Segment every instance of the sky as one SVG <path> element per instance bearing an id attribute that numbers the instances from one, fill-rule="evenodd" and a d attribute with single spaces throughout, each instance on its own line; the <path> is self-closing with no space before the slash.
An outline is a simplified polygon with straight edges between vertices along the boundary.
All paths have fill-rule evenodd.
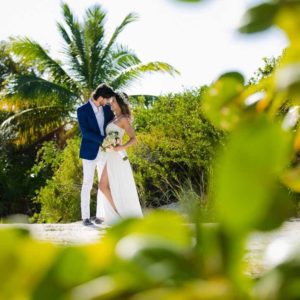
<path id="1" fill-rule="evenodd" d="M 149 94 L 156 95 L 177 92 L 210 83 L 223 73 L 231 70 L 239 71 L 248 79 L 263 63 L 262 58 L 280 55 L 283 48 L 287 46 L 287 41 L 283 33 L 275 28 L 263 33 L 252 35 L 243 35 L 238 33 L 237 29 L 242 19 L 243 14 L 248 6 L 258 1 L 252 0 L 206 0 L 199 4 L 182 3 L 175 0 L 65 0 L 80 19 L 87 8 L 95 4 L 100 4 L 107 12 L 106 30 L 110 35 L 129 12 L 136 12 L 139 16 L 139 20 L 127 26 L 119 37 L 118 42 L 127 46 L 136 53 L 143 63 L 157 60 L 167 62 L 180 71 L 180 75 L 175 77 L 164 74 L 157 74 L 147 75 L 127 90 L 128 94 Z M 0 40 L 5 40 L 11 36 L 28 36 L 49 49 L 54 58 L 62 59 L 62 41 L 56 29 L 56 22 L 62 20 L 61 11 L 61 0 L 2 0 L 0 12 Z"/>

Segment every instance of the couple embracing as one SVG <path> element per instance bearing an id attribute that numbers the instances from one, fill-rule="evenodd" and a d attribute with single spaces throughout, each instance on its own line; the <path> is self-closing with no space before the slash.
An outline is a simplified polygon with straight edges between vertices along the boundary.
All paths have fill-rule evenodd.
<path id="1" fill-rule="evenodd" d="M 136 141 L 135 133 L 131 123 L 131 114 L 128 96 L 124 93 L 116 93 L 107 84 L 100 84 L 92 94 L 88 102 L 77 109 L 77 117 L 82 135 L 82 139 L 80 149 L 80 158 L 82 159 L 83 171 L 83 182 L 81 192 L 81 212 L 83 223 L 85 226 L 93 225 L 90 218 L 90 193 L 93 185 L 95 169 L 97 168 L 98 180 L 98 188 L 95 224 L 100 224 L 103 222 L 109 226 L 121 219 L 128 217 L 142 217 L 142 212 L 132 171 L 131 166 L 127 158 L 125 149 L 133 145 Z M 129 137 L 129 141 L 122 145 L 122 139 L 125 132 Z M 115 143 L 111 142 L 115 139 Z"/>

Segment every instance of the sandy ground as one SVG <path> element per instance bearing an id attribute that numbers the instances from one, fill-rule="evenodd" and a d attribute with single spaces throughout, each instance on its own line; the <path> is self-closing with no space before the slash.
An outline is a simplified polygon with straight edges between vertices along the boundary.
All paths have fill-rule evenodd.
<path id="1" fill-rule="evenodd" d="M 295 250 L 300 249 L 300 219 L 293 219 L 284 223 L 279 229 L 266 233 L 257 232 L 251 235 L 248 240 L 247 249 L 248 251 L 245 258 L 249 263 L 248 267 L 248 271 L 251 275 L 255 276 L 261 274 L 282 261 L 288 254 Z"/>
<path id="2" fill-rule="evenodd" d="M 66 245 L 75 244 L 83 244 L 97 242 L 105 232 L 106 226 L 97 225 L 91 226 L 83 226 L 81 221 L 78 222 L 63 224 L 24 224 L 20 223 L 14 224 L 1 224 L 0 229 L 3 228 L 19 227 L 26 228 L 30 231 L 32 236 L 36 239 L 44 241 L 50 241 L 54 243 Z"/>

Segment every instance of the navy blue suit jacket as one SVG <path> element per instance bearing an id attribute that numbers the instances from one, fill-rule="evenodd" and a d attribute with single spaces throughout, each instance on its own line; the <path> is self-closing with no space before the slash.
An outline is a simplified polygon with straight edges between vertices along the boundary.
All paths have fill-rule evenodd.
<path id="1" fill-rule="evenodd" d="M 77 109 L 77 116 L 80 128 L 82 135 L 82 139 L 80 147 L 80 158 L 90 160 L 94 160 L 97 156 L 98 151 L 100 146 L 101 146 L 105 136 L 102 136 L 98 125 L 96 117 L 91 104 L 88 102 L 83 105 Z M 103 106 L 104 118 L 104 132 L 109 122 L 111 122 L 114 117 L 114 115 L 109 105 Z"/>

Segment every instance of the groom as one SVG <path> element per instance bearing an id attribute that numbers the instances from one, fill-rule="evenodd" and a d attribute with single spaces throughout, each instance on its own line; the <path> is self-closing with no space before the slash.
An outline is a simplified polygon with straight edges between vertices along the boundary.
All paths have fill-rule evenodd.
<path id="1" fill-rule="evenodd" d="M 82 139 L 80 149 L 80 158 L 82 159 L 83 171 L 83 182 L 81 192 L 81 213 L 84 226 L 94 225 L 90 220 L 90 194 L 93 184 L 95 170 L 96 166 L 99 180 L 105 165 L 105 157 L 103 153 L 101 153 L 100 147 L 105 137 L 105 131 L 107 124 L 115 117 L 109 105 L 106 105 L 115 94 L 113 90 L 106 84 L 100 84 L 92 94 L 91 98 L 83 105 L 77 109 L 77 117 L 82 135 Z M 97 206 L 95 224 L 101 224 L 103 219 L 103 205 L 98 191 L 97 198 Z"/>

